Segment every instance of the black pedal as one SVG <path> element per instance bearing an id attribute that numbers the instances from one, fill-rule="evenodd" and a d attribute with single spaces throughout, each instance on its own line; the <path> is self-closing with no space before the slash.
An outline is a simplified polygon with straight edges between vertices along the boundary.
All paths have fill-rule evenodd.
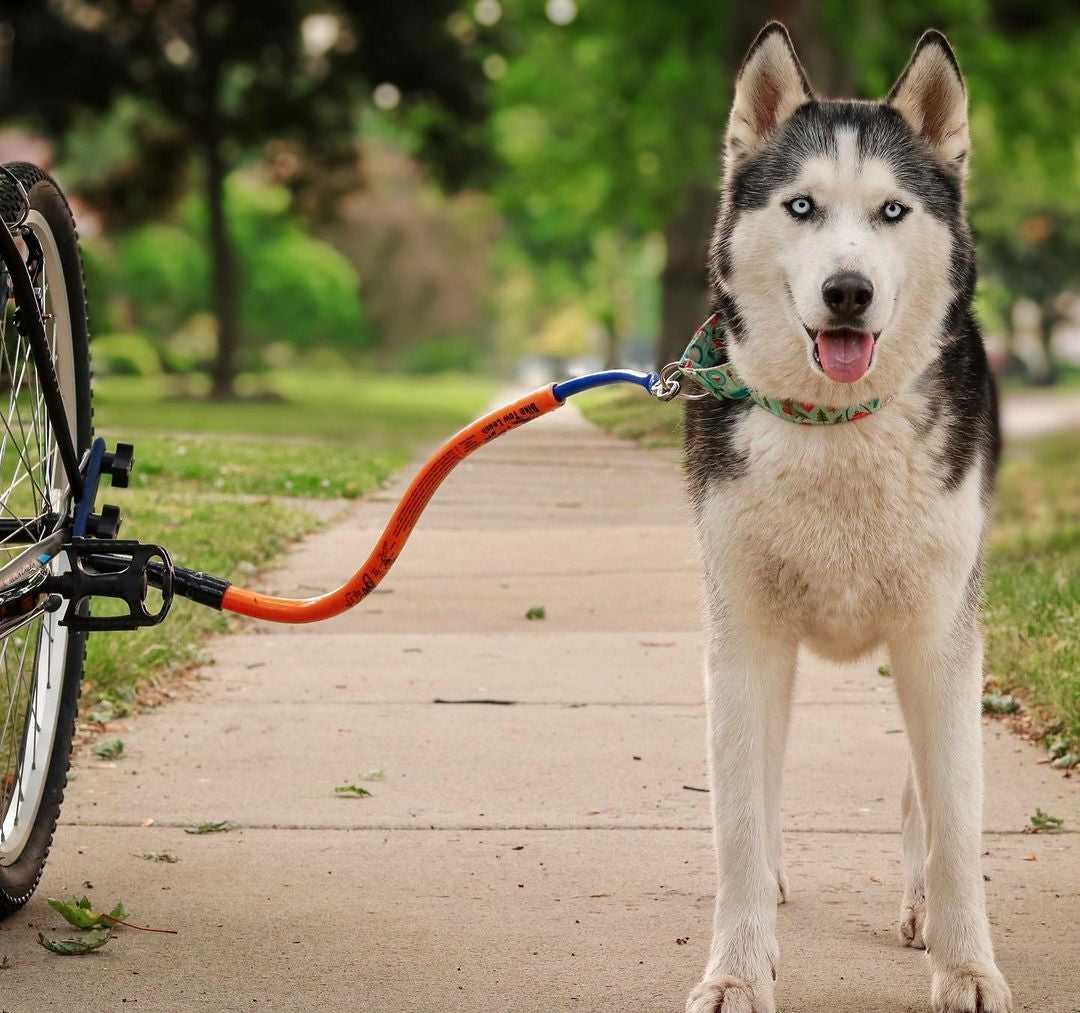
<path id="1" fill-rule="evenodd" d="M 128 630 L 155 625 L 163 621 L 170 609 L 173 598 L 173 567 L 167 551 L 160 546 L 129 540 L 75 539 L 64 546 L 71 568 L 68 572 L 50 577 L 43 588 L 68 600 L 68 608 L 60 624 L 78 631 Z M 127 613 L 116 616 L 95 616 L 88 614 L 86 606 L 92 598 L 109 598 L 125 602 Z M 160 589 L 162 606 L 154 613 L 147 608 L 147 594 L 151 585 Z"/>

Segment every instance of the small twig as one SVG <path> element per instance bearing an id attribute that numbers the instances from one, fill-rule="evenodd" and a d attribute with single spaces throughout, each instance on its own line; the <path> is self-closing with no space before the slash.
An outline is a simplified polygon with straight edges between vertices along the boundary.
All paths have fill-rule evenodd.
<path id="1" fill-rule="evenodd" d="M 107 921 L 111 924 L 124 926 L 138 931 L 168 934 L 178 934 L 178 930 L 165 929 L 142 926 L 137 925 L 112 916 L 108 914 L 102 913 L 101 919 Z"/>

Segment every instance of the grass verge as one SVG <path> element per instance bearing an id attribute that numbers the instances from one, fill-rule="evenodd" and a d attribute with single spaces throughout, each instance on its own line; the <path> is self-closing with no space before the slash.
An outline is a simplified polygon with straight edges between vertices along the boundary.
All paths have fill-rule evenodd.
<path id="1" fill-rule="evenodd" d="M 132 438 L 138 459 L 129 490 L 104 490 L 103 498 L 122 505 L 125 518 L 122 535 L 164 545 L 177 563 L 245 583 L 296 540 L 320 526 L 303 499 L 356 498 L 379 487 L 412 457 L 420 445 L 447 435 L 476 416 L 490 399 L 491 384 L 474 378 L 443 378 L 415 381 L 369 376 L 320 377 L 298 373 L 273 376 L 280 397 L 272 402 L 250 400 L 222 404 L 168 398 L 160 386 L 114 379 L 102 381 L 95 389 L 97 429 L 110 440 Z M 139 689 L 198 663 L 206 637 L 229 628 L 229 616 L 178 599 L 169 618 L 158 627 L 90 636 L 83 691 L 86 709 L 106 719 L 124 714 L 134 704 Z"/>
<path id="2" fill-rule="evenodd" d="M 1008 445 L 1000 475 L 986 576 L 986 672 L 995 688 L 1019 694 L 1036 724 L 1066 738 L 1074 752 L 1080 752 L 1080 431 L 1068 431 Z M 577 401 L 588 419 L 610 432 L 653 446 L 675 446 L 681 442 L 681 417 L 671 418 L 678 409 L 657 404 L 630 391 L 601 391 Z"/>

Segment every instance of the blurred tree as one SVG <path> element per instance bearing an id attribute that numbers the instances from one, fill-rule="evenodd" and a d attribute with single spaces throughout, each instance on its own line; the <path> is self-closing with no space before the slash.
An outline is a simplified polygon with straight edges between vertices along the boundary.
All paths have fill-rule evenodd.
<path id="1" fill-rule="evenodd" d="M 8 0 L 0 17 L 0 37 L 10 40 L 9 52 L 0 56 L 0 116 L 15 114 L 60 136 L 71 124 L 102 116 L 126 100 L 128 157 L 101 179 L 98 193 L 108 209 L 139 217 L 159 212 L 180 194 L 188 165 L 194 162 L 200 170 L 208 211 L 212 299 L 219 326 L 212 394 L 231 396 L 238 365 L 238 311 L 237 260 L 225 213 L 225 178 L 239 160 L 271 139 L 286 139 L 323 164 L 353 163 L 356 111 L 371 97 L 385 108 L 414 100 L 413 124 L 420 151 L 451 185 L 458 183 L 483 160 L 486 111 L 485 77 L 471 51 L 445 28 L 455 0 L 261 0 L 257 4 L 224 0 Z"/>
<path id="2" fill-rule="evenodd" d="M 1019 0 L 871 0 L 854 6 L 847 0 L 773 0 L 757 5 L 706 0 L 613 2 L 581 0 L 571 20 L 556 24 L 538 4 L 506 0 L 510 58 L 496 92 L 495 134 L 499 152 L 511 168 L 497 188 L 512 231 L 536 262 L 567 258 L 582 279 L 618 273 L 587 271 L 600 232 L 615 230 L 625 251 L 654 229 L 663 234 L 666 248 L 658 362 L 675 358 L 706 309 L 705 256 L 715 208 L 719 150 L 734 76 L 750 40 L 769 18 L 786 22 L 818 95 L 881 98 L 905 64 L 916 38 L 931 24 L 944 29 L 956 45 L 971 88 L 975 145 L 972 209 L 989 276 L 998 275 L 1045 306 L 1075 278 L 1080 252 L 1065 241 L 1075 234 L 1080 195 L 1074 125 L 1080 118 L 1080 77 L 1065 70 L 1080 62 L 1080 25 L 1073 0 L 1051 0 L 1035 6 Z M 566 298 L 561 277 L 553 304 Z"/>

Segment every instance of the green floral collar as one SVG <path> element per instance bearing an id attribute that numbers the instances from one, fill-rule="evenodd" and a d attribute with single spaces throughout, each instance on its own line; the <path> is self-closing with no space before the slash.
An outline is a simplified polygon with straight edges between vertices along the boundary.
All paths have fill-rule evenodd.
<path id="1" fill-rule="evenodd" d="M 893 395 L 846 407 L 838 407 L 778 398 L 765 395 L 743 384 L 726 358 L 724 337 L 718 314 L 713 314 L 698 328 L 678 364 L 678 372 L 694 381 L 706 391 L 717 397 L 732 400 L 750 400 L 782 419 L 804 425 L 829 425 L 861 419 L 878 411 L 893 400 Z"/>

